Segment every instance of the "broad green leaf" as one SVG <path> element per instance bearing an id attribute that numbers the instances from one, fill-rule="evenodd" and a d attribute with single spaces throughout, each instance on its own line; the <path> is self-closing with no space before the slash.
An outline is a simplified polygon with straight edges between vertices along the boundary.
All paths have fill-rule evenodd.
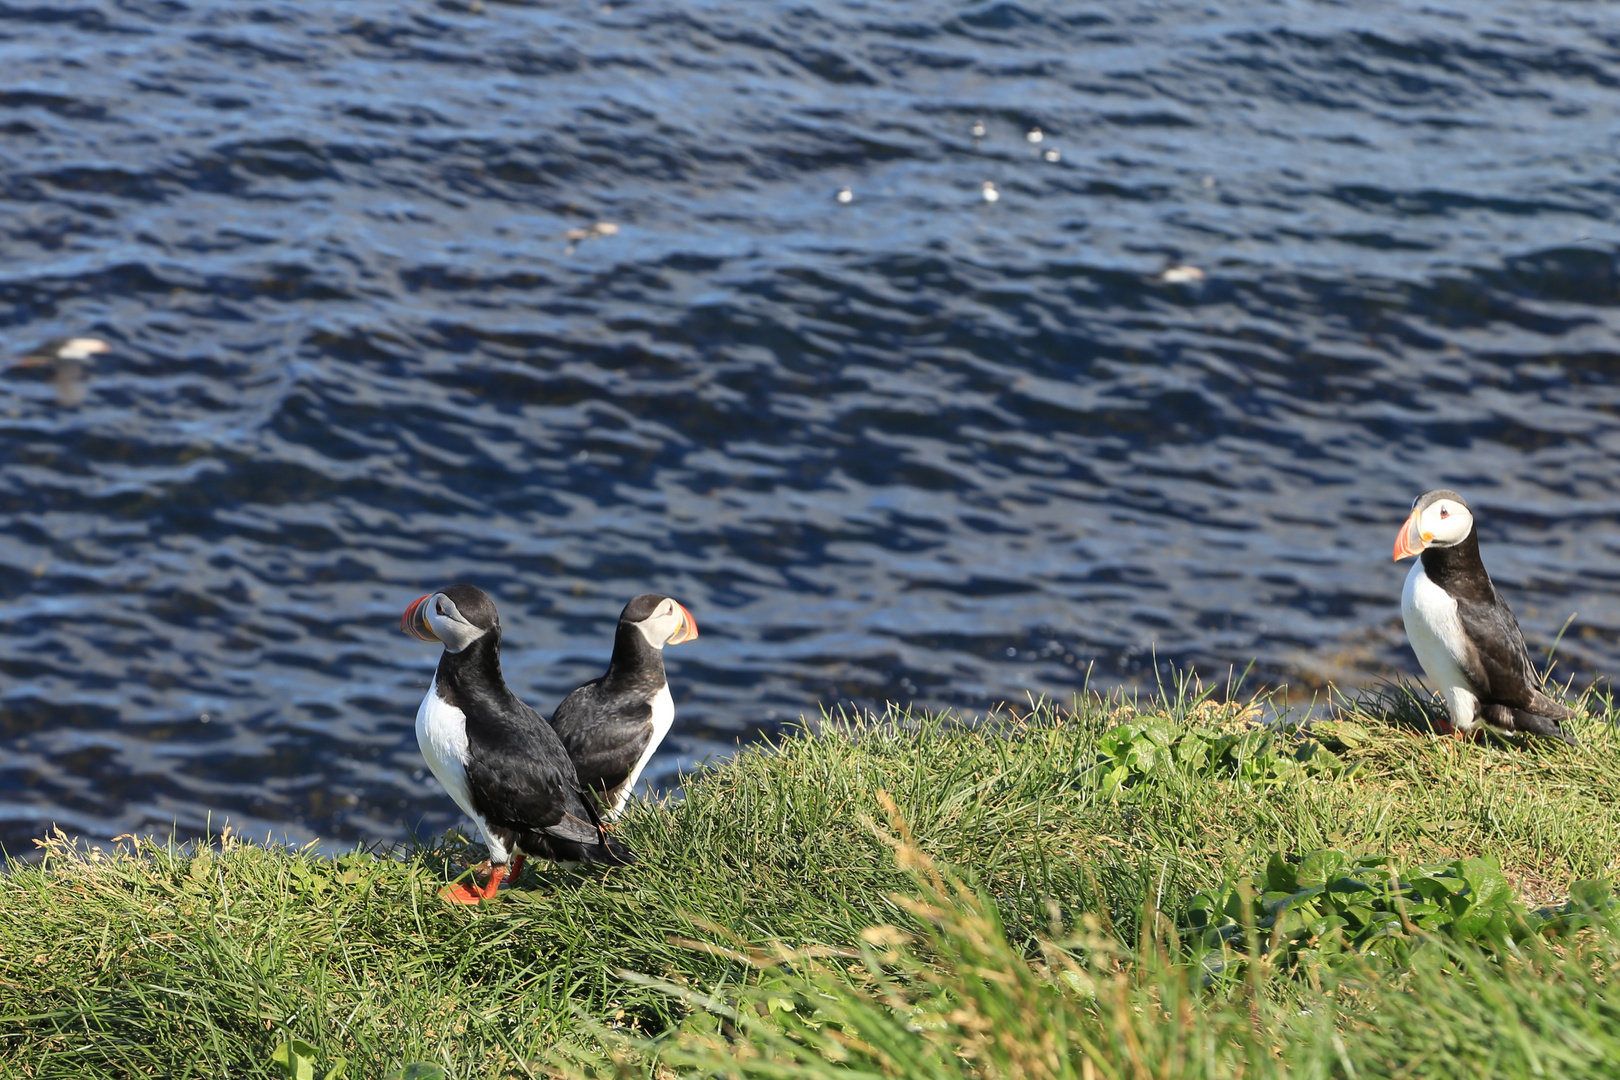
<path id="1" fill-rule="evenodd" d="M 1295 898 L 1298 892 L 1271 891 L 1263 894 L 1258 898 L 1262 909 L 1268 914 L 1273 914 L 1286 903 Z"/>
<path id="2" fill-rule="evenodd" d="M 272 1051 L 271 1061 L 282 1066 L 284 1076 L 290 1080 L 314 1080 L 314 1057 L 317 1052 L 315 1047 L 301 1040 L 288 1038 L 281 1043 Z"/>
<path id="3" fill-rule="evenodd" d="M 1483 858 L 1468 858 L 1461 861 L 1461 874 L 1473 893 L 1475 904 L 1494 905 L 1504 902 L 1512 896 L 1511 887 L 1498 867 Z"/>
<path id="4" fill-rule="evenodd" d="M 1266 890 L 1292 893 L 1298 890 L 1299 884 L 1293 867 L 1279 854 L 1273 853 L 1268 861 L 1264 879 Z"/>
<path id="5" fill-rule="evenodd" d="M 1313 885 L 1322 885 L 1336 877 L 1349 861 L 1348 856 L 1340 851 L 1332 849 L 1323 849 L 1309 854 L 1302 859 L 1295 871 L 1296 880 L 1300 886 Z"/>
<path id="6" fill-rule="evenodd" d="M 1326 888 L 1328 892 L 1335 894 L 1335 899 L 1341 896 L 1349 897 L 1359 893 L 1375 893 L 1381 896 L 1385 893 L 1384 889 L 1354 878 L 1346 877 L 1336 877 L 1327 883 Z"/>
<path id="7" fill-rule="evenodd" d="M 1128 763 L 1138 772 L 1145 774 L 1151 774 L 1157 770 L 1162 759 L 1161 750 L 1151 742 L 1142 742 L 1133 746 L 1127 758 Z"/>

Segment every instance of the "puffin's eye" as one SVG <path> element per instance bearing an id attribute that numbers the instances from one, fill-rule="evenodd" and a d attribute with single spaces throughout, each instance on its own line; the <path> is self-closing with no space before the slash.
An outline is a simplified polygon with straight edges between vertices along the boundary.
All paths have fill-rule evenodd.
<path id="1" fill-rule="evenodd" d="M 1449 517 L 1449 510 L 1443 507 L 1442 507 L 1440 511 L 1440 516 L 1443 520 Z"/>
<path id="2" fill-rule="evenodd" d="M 435 609 L 437 615 L 444 616 L 444 610 L 441 602 L 435 602 Z"/>

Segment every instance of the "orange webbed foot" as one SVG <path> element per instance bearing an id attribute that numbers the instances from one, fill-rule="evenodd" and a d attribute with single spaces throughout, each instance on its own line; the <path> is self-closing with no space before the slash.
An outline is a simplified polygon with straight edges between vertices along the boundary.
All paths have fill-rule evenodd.
<path id="1" fill-rule="evenodd" d="M 481 888 L 465 883 L 454 883 L 441 889 L 438 894 L 441 899 L 447 903 L 458 905 L 476 905 L 482 902 L 483 894 Z"/>
<path id="2" fill-rule="evenodd" d="M 498 888 L 506 876 L 508 867 L 502 864 L 492 866 L 485 884 L 481 887 L 465 883 L 455 883 L 447 886 L 440 890 L 439 895 L 445 902 L 460 905 L 475 905 L 496 896 Z"/>

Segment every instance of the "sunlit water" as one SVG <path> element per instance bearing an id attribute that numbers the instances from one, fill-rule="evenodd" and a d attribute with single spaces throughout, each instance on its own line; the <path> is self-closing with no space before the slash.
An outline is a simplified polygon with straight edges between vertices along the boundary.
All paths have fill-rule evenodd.
<path id="1" fill-rule="evenodd" d="M 95 334 L 112 343 L 70 401 L 41 366 L 0 373 L 0 841 L 16 853 L 52 822 L 85 835 L 220 826 L 345 843 L 437 830 L 458 819 L 421 764 L 411 722 L 437 655 L 396 628 L 406 602 L 452 580 L 480 583 L 501 602 L 509 679 L 540 709 L 604 666 L 616 612 L 636 592 L 664 590 L 692 608 L 703 636 L 669 653 L 678 719 L 655 779 L 829 703 L 906 701 L 971 710 L 1081 686 L 1151 683 L 1155 656 L 1217 677 L 1257 659 L 1249 684 L 1287 682 L 1296 695 L 1416 669 L 1400 631 L 1393 535 L 1415 493 L 1445 483 L 1475 503 L 1487 560 L 1540 654 L 1573 612 L 1558 671 L 1585 685 L 1620 659 L 1620 384 L 1614 208 L 1620 189 L 1620 25 L 1605 6 L 1524 2 L 1412 4 L 487 3 L 37 3 L 0 7 L 0 329 L 7 364 L 56 335 Z M 1201 283 L 1155 280 L 1170 254 L 1206 273 Z"/>

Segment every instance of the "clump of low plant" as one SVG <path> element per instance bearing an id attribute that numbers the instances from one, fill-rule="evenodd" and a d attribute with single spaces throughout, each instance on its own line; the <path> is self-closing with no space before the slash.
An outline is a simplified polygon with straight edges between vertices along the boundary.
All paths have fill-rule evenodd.
<path id="1" fill-rule="evenodd" d="M 1124 722 L 1104 733 L 1099 744 L 1099 786 L 1105 795 L 1117 795 L 1137 785 L 1173 772 L 1189 780 L 1217 777 L 1229 778 L 1246 792 L 1318 775 L 1339 775 L 1354 767 L 1353 762 L 1337 756 L 1303 730 L 1289 726 L 1268 726 L 1240 719 L 1212 725 L 1178 722 L 1167 717 L 1147 716 Z"/>
<path id="2" fill-rule="evenodd" d="M 1269 955 L 1273 966 L 1297 968 L 1307 964 L 1333 964 L 1352 951 L 1383 957 L 1405 965 L 1414 949 L 1441 936 L 1491 955 L 1517 954 L 1524 940 L 1544 932 L 1567 932 L 1590 924 L 1610 907 L 1610 886 L 1600 881 L 1574 882 L 1568 904 L 1532 912 L 1519 902 L 1496 860 L 1485 855 L 1400 869 L 1389 855 L 1352 856 L 1338 850 L 1325 849 L 1298 856 L 1273 853 L 1264 869 L 1247 879 L 1232 879 L 1195 897 L 1187 907 L 1190 941 L 1221 956 L 1206 965 L 1221 970 L 1233 952 L 1254 949 Z"/>

